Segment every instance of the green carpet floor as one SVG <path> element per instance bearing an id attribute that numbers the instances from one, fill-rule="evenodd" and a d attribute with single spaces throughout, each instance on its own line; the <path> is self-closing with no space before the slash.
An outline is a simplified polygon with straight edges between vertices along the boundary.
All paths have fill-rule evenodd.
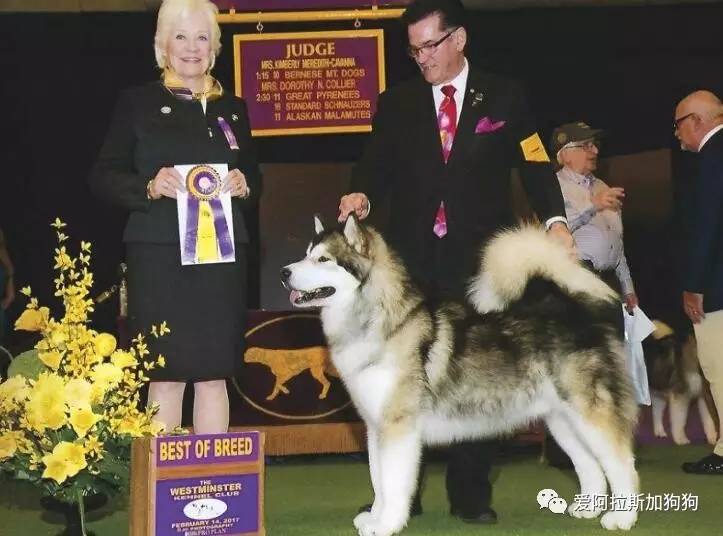
<path id="1" fill-rule="evenodd" d="M 596 520 L 579 520 L 538 508 L 536 494 L 542 488 L 554 488 L 562 498 L 571 501 L 578 488 L 573 473 L 551 468 L 538 462 L 538 456 L 530 453 L 504 457 L 494 472 L 494 506 L 500 517 L 498 525 L 481 527 L 466 525 L 449 516 L 444 489 L 444 464 L 430 464 L 423 499 L 425 515 L 412 519 L 404 535 L 489 535 L 580 536 L 608 534 Z M 266 492 L 266 533 L 272 536 L 316 535 L 333 536 L 355 536 L 351 521 L 357 507 L 371 498 L 366 464 L 348 457 L 299 458 L 267 467 Z M 710 452 L 706 446 L 675 447 L 674 446 L 641 447 L 637 454 L 637 465 L 641 479 L 641 491 L 655 495 L 689 493 L 698 497 L 698 511 L 643 511 L 632 534 L 639 536 L 683 536 L 688 535 L 723 536 L 723 477 L 688 475 L 681 472 L 679 463 L 698 458 Z M 57 534 L 62 528 L 60 516 L 39 509 L 37 490 L 24 483 L 0 479 L 0 536 L 49 536 Z M 89 514 L 90 528 L 98 536 L 119 536 L 127 534 L 127 498 L 121 496 L 100 510 Z"/>

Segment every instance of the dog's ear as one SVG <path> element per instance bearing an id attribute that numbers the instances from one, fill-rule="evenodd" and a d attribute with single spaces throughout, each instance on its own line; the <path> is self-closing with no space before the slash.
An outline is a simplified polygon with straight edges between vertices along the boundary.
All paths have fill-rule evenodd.
<path id="1" fill-rule="evenodd" d="M 354 213 L 351 213 L 348 217 L 345 224 L 343 233 L 348 243 L 359 253 L 363 253 L 365 248 L 365 242 L 363 233 L 361 228 Z"/>
<path id="2" fill-rule="evenodd" d="M 319 215 L 315 213 L 314 218 L 315 231 L 316 235 L 317 235 L 321 234 L 324 230 L 324 226 Z"/>

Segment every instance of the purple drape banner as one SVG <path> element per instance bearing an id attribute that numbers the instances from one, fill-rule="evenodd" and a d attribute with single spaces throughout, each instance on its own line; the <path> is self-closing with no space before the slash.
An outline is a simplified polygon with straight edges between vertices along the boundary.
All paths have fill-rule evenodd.
<path id="1" fill-rule="evenodd" d="M 383 31 L 379 29 L 367 30 L 234 35 L 234 49 L 236 94 L 247 101 L 252 134 L 256 136 L 358 132 L 371 131 L 371 121 L 376 109 L 377 96 L 385 88 Z"/>

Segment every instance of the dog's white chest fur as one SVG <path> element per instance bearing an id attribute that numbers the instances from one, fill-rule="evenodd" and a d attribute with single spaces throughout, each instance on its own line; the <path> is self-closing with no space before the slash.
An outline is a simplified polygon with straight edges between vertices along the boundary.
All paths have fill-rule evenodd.
<path id="1" fill-rule="evenodd" d="M 367 343 L 358 343 L 349 346 L 340 352 L 334 353 L 332 359 L 343 380 L 360 416 L 368 423 L 374 425 L 380 422 L 383 411 L 395 387 L 398 375 L 394 368 L 384 362 L 368 363 L 374 351 L 381 351 L 380 346 Z"/>
<path id="2" fill-rule="evenodd" d="M 381 420 L 384 409 L 395 387 L 397 374 L 392 368 L 383 364 L 377 364 L 368 367 L 347 380 L 346 384 L 351 397 L 357 409 L 367 425 L 378 426 Z"/>

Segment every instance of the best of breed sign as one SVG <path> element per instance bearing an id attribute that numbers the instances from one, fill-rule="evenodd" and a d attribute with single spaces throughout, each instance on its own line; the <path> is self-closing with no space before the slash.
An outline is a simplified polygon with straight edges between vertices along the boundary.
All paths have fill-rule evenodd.
<path id="1" fill-rule="evenodd" d="M 228 434 L 173 436 L 137 440 L 133 447 L 133 457 L 131 503 L 131 535 L 179 536 L 252 535 L 264 536 L 263 519 L 263 436 L 260 432 L 237 432 Z"/>
<path id="2" fill-rule="evenodd" d="M 240 34 L 234 36 L 234 50 L 236 94 L 247 101 L 252 135 L 257 136 L 359 132 L 370 132 L 378 95 L 385 88 L 385 82 L 383 30 L 379 29 L 364 30 L 257 34 Z"/>

